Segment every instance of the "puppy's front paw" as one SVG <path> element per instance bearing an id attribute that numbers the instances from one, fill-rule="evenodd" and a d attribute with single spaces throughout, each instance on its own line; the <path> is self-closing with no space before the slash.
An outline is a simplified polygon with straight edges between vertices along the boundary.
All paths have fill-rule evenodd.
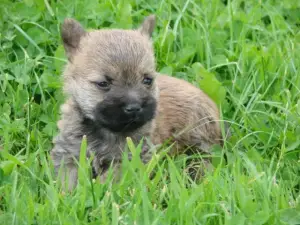
<path id="1" fill-rule="evenodd" d="M 153 153 L 150 148 L 149 146 L 150 145 L 144 144 L 142 148 L 141 154 L 141 158 L 143 163 L 146 164 L 150 161 L 153 155 Z"/>

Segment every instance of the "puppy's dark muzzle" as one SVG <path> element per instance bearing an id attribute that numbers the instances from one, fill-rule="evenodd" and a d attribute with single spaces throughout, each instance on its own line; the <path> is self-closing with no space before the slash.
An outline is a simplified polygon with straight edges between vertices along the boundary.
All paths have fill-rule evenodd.
<path id="1" fill-rule="evenodd" d="M 155 113 L 156 107 L 156 101 L 153 96 L 149 93 L 142 89 L 137 89 L 119 88 L 111 91 L 107 94 L 102 102 L 98 104 L 95 110 L 95 117 L 98 122 L 103 126 L 115 132 L 124 132 L 133 131 L 139 128 L 149 121 L 153 119 Z"/>
<path id="2" fill-rule="evenodd" d="M 135 117 L 139 115 L 141 112 L 142 114 L 143 109 L 139 103 L 130 103 L 123 107 L 123 109 L 124 113 L 130 117 Z"/>

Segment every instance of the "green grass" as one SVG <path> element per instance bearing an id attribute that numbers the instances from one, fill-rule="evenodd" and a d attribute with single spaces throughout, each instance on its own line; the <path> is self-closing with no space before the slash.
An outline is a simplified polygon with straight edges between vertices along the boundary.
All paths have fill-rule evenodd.
<path id="1" fill-rule="evenodd" d="M 35 224 L 144 224 L 231 224 L 235 225 L 250 224 L 300 224 L 300 157 L 300 2 L 296 0 L 200 0 L 176 1 L 170 0 L 156 1 L 152 0 L 106 1 L 70 1 L 27 0 L 23 1 L 1 0 L 0 17 L 0 115 L 0 224 L 8 225 Z M 59 118 L 59 107 L 63 100 L 60 80 L 65 58 L 59 34 L 59 27 L 65 17 L 77 18 L 86 28 L 116 27 L 121 28 L 135 28 L 150 12 L 157 15 L 157 25 L 154 35 L 157 70 L 189 81 L 200 87 L 214 99 L 221 107 L 223 119 L 230 122 L 232 135 L 222 150 L 216 146 L 213 150 L 213 170 L 208 170 L 201 182 L 196 183 L 189 181 L 184 167 L 187 156 L 158 161 L 155 156 L 149 165 L 142 165 L 138 157 L 130 162 L 125 158 L 123 165 L 124 176 L 120 183 L 112 184 L 109 180 L 104 184 L 95 183 L 87 177 L 88 168 L 82 160 L 79 187 L 72 193 L 62 193 L 54 180 L 52 166 L 47 160 L 52 138 L 57 132 L 56 122 Z M 223 151 L 229 160 L 226 165 L 220 156 Z M 140 149 L 129 144 L 130 150 L 134 153 Z M 155 171 L 153 179 L 147 178 L 150 171 Z"/>

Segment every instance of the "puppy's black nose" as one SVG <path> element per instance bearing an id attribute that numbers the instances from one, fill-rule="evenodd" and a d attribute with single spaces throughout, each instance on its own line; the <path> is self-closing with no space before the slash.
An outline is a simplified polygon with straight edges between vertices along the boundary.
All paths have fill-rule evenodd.
<path id="1" fill-rule="evenodd" d="M 127 104 L 124 108 L 125 109 L 123 109 L 126 114 L 130 114 L 131 115 L 141 112 L 142 109 L 140 104 L 136 103 L 129 103 L 131 104 Z"/>

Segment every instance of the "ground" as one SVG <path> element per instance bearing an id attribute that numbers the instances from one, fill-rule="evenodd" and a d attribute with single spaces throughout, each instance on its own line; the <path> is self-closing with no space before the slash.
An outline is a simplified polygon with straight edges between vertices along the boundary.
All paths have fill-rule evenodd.
<path id="1" fill-rule="evenodd" d="M 95 1 L 1 0 L 0 18 L 0 89 L 0 224 L 64 224 L 144 224 L 240 224 L 300 224 L 300 169 L 299 165 L 300 143 L 300 28 L 300 1 L 292 0 L 168 0 L 164 1 L 146 0 L 117 1 L 113 0 Z M 150 164 L 144 167 L 136 157 L 132 162 L 124 161 L 124 176 L 120 183 L 112 184 L 109 179 L 105 184 L 94 183 L 87 175 L 88 169 L 85 161 L 81 160 L 80 180 L 78 188 L 72 193 L 61 193 L 53 176 L 52 165 L 47 160 L 52 138 L 57 132 L 56 122 L 59 118 L 59 107 L 63 101 L 61 86 L 61 74 L 66 60 L 59 33 L 60 25 L 65 17 L 77 18 L 87 29 L 108 27 L 135 28 L 149 13 L 157 16 L 157 26 L 153 36 L 158 71 L 187 80 L 205 91 L 220 106 L 223 120 L 230 122 L 232 135 L 222 148 L 216 145 L 213 149 L 213 168 L 208 169 L 199 182 L 190 181 L 183 166 L 188 156 L 159 161 L 154 157 Z M 129 142 L 130 150 L 134 153 L 140 149 Z M 154 177 L 150 180 L 148 174 L 155 170 Z M 227 155 L 227 163 L 223 160 L 222 153 Z"/>

